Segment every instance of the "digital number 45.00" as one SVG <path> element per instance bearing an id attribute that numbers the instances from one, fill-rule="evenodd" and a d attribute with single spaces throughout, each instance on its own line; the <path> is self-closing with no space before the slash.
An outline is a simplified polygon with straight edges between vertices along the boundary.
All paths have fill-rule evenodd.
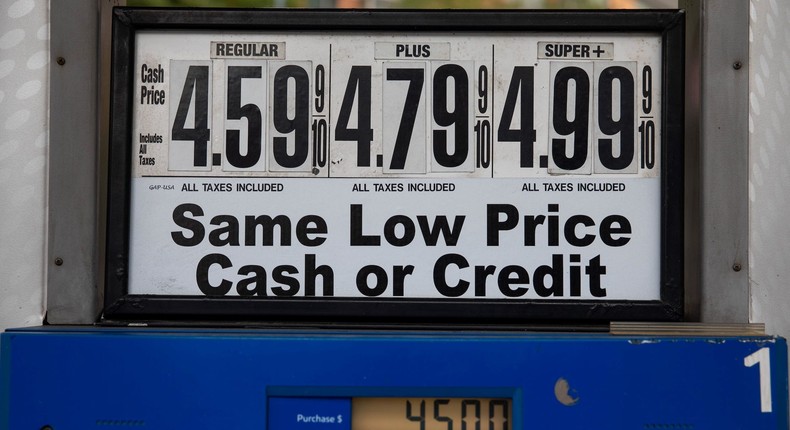
<path id="1" fill-rule="evenodd" d="M 451 399 L 432 399 L 433 418 L 426 414 L 426 400 L 421 400 L 418 405 L 413 405 L 409 399 L 405 401 L 405 418 L 412 422 L 418 423 L 419 430 L 424 430 L 428 427 L 439 428 L 443 427 L 447 430 L 453 430 L 454 422 L 457 429 L 460 420 L 460 430 L 480 430 L 484 428 L 490 430 L 508 430 L 510 426 L 508 402 L 503 399 L 493 399 L 488 402 L 487 409 L 479 399 L 460 399 L 460 416 L 456 413 L 450 413 L 442 409 L 450 409 Z M 486 415 L 488 422 L 483 425 Z"/>

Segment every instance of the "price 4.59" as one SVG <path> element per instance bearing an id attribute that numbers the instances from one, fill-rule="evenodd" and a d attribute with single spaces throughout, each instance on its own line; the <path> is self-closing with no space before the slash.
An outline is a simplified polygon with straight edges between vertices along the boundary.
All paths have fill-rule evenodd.
<path id="1" fill-rule="evenodd" d="M 324 68 L 320 65 L 313 71 L 311 62 L 275 62 L 227 61 L 225 69 L 226 78 L 224 112 L 225 143 L 223 153 L 210 154 L 211 94 L 211 62 L 191 62 L 173 61 L 171 66 L 174 84 L 184 83 L 175 93 L 180 95 L 179 102 L 171 107 L 170 170 L 211 170 L 212 166 L 221 165 L 224 171 L 256 171 L 309 172 L 316 166 L 323 167 L 326 162 L 327 126 L 323 113 L 325 104 L 323 86 Z M 310 74 L 315 73 L 320 80 L 313 95 Z M 313 119 L 313 102 L 317 119 Z"/>

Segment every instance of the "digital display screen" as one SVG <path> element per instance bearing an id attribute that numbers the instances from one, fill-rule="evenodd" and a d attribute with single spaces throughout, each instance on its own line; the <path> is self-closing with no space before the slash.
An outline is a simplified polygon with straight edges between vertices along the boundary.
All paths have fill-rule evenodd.
<path id="1" fill-rule="evenodd" d="M 472 430 L 509 430 L 511 425 L 512 400 L 502 398 L 374 398 L 360 397 L 352 399 L 352 415 L 351 430 L 451 430 L 455 429 Z"/>

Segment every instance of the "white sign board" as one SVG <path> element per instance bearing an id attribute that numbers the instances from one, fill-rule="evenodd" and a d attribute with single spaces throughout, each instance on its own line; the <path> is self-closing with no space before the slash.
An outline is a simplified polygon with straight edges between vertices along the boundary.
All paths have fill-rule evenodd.
<path id="1" fill-rule="evenodd" d="M 490 32 L 381 29 L 374 31 L 305 31 L 208 25 L 198 29 L 141 28 L 132 33 L 128 79 L 130 116 L 128 154 L 128 242 L 124 293 L 130 296 L 234 297 L 252 300 L 315 298 L 322 304 L 341 297 L 363 307 L 365 301 L 432 303 L 441 307 L 442 301 L 538 303 L 626 301 L 660 303 L 662 299 L 662 204 L 666 190 L 662 160 L 665 142 L 665 32 L 495 30 Z M 327 14 L 326 20 L 343 18 L 341 14 Z"/>

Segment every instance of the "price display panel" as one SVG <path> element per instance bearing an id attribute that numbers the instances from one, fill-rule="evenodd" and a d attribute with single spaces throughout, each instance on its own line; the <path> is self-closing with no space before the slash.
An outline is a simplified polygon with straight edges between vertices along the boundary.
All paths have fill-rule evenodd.
<path id="1" fill-rule="evenodd" d="M 221 320 L 275 318 L 454 320 L 670 320 L 682 317 L 683 16 L 681 12 L 388 11 L 115 10 L 110 188 L 105 316 L 110 318 L 211 317 Z"/>
<path id="2" fill-rule="evenodd" d="M 351 399 L 352 411 L 351 430 L 399 430 L 405 428 L 418 428 L 422 430 L 442 430 L 452 428 L 454 422 L 456 426 L 476 429 L 485 424 L 489 429 L 510 430 L 512 420 L 511 415 L 512 403 L 511 399 L 468 398 L 355 398 Z"/>
<path id="3" fill-rule="evenodd" d="M 306 430 L 319 428 L 326 430 L 446 430 L 455 428 L 468 429 L 511 430 L 513 426 L 512 411 L 512 400 L 508 398 L 452 397 L 442 398 L 436 397 L 279 397 L 274 396 L 268 399 L 268 429 L 273 430 Z"/>

